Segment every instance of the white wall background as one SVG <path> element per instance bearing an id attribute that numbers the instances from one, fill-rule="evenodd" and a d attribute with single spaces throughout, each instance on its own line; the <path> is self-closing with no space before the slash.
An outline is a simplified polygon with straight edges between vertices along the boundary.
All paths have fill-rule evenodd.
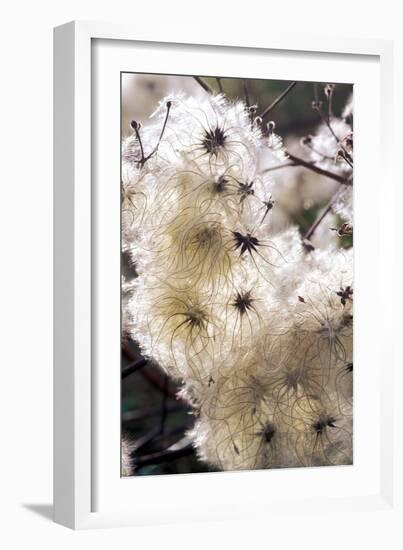
<path id="1" fill-rule="evenodd" d="M 153 549 L 222 547 L 230 549 L 280 546 L 284 548 L 359 548 L 363 532 L 370 533 L 373 547 L 391 549 L 401 547 L 386 515 L 380 523 L 378 516 L 350 514 L 317 518 L 305 516 L 289 525 L 286 518 L 267 519 L 265 524 L 232 524 L 109 530 L 94 532 L 72 532 L 53 524 L 42 515 L 51 515 L 52 481 L 52 120 L 52 27 L 73 19 L 91 19 L 111 21 L 128 21 L 154 29 L 156 40 L 160 29 L 167 25 L 222 30 L 235 41 L 240 34 L 269 34 L 274 27 L 278 31 L 386 38 L 395 38 L 401 42 L 396 66 L 403 66 L 402 18 L 398 10 L 398 2 L 387 0 L 372 5 L 366 1 L 336 0 L 288 0 L 284 2 L 263 1 L 209 0 L 181 2 L 177 0 L 113 0 L 59 0 L 55 2 L 15 0 L 3 4 L 1 10 L 0 160 L 1 184 L 0 218 L 1 257 L 0 278 L 1 358 L 0 395 L 1 441 L 0 460 L 0 545 L 5 549 L 42 548 L 104 548 L 119 547 Z"/>

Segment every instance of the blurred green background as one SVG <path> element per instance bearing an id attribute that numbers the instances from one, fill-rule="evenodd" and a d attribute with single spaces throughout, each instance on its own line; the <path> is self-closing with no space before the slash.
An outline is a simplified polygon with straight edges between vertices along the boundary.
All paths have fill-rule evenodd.
<path id="1" fill-rule="evenodd" d="M 317 94 L 318 99 L 325 101 L 324 88 L 324 83 L 298 82 L 296 86 L 290 92 L 275 108 L 269 116 L 269 120 L 274 120 L 276 124 L 276 132 L 285 138 L 290 135 L 301 137 L 314 131 L 320 121 L 317 112 L 312 109 L 312 102 Z M 252 80 L 219 78 L 224 93 L 232 98 L 245 99 L 244 83 L 246 82 L 249 97 L 250 105 L 258 104 L 258 113 L 263 111 L 270 104 L 288 87 L 291 81 L 273 80 Z M 344 106 L 352 91 L 352 84 L 337 84 L 335 93 L 333 97 L 333 112 L 336 117 L 340 116 Z M 209 77 L 204 79 L 211 88 L 218 92 L 219 86 L 216 78 Z"/>

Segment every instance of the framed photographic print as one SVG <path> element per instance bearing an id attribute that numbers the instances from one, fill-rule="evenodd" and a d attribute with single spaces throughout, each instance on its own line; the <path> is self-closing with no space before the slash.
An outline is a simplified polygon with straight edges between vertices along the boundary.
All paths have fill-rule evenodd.
<path id="1" fill-rule="evenodd" d="M 381 239 L 392 223 L 386 214 L 393 200 L 393 178 L 384 176 L 391 168 L 392 46 L 389 42 L 278 36 L 235 43 L 191 37 L 148 37 L 125 25 L 70 23 L 55 29 L 55 520 L 73 528 L 259 517 L 283 509 L 297 513 L 310 501 L 313 513 L 321 508 L 374 510 L 393 506 L 392 393 L 392 334 L 372 320 L 388 306 L 385 290 L 393 284 L 384 257 L 394 252 Z M 378 190 L 382 166 L 383 200 L 380 206 Z"/>

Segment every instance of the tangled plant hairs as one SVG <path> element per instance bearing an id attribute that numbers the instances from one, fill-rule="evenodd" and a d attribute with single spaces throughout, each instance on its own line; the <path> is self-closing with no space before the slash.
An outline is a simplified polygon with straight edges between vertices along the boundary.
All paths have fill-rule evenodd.
<path id="1" fill-rule="evenodd" d="M 180 93 L 164 97 L 149 120 L 131 122 L 131 133 L 122 141 L 122 249 L 129 264 L 135 268 L 135 276 L 124 281 L 123 332 L 141 350 L 141 366 L 153 363 L 162 379 L 163 395 L 168 395 L 169 384 L 176 384 L 177 399 L 188 407 L 192 420 L 177 441 L 154 453 L 156 462 L 185 448 L 210 468 L 222 470 L 352 464 L 353 351 L 353 299 L 352 246 L 343 246 L 343 239 L 352 237 L 353 137 L 352 97 L 338 117 L 334 113 L 334 100 L 338 88 L 330 84 L 313 86 L 312 116 L 316 117 L 317 131 L 285 146 L 269 115 L 290 97 L 298 95 L 298 83 L 289 83 L 268 107 L 251 104 L 246 82 L 243 88 L 245 99 L 232 99 L 224 93 L 221 79 L 209 81 L 196 77 L 194 83 L 201 86 L 196 95 Z M 277 222 L 284 215 L 284 188 L 299 193 L 294 182 L 301 176 L 328 190 L 328 201 L 316 208 L 311 224 L 303 229 L 289 217 L 286 224 Z M 122 444 L 123 475 L 136 474 L 142 464 L 153 462 L 140 453 L 145 443 L 126 434 Z M 167 413 L 167 399 L 163 398 L 163 411 Z M 333 227 L 322 228 L 330 218 Z M 281 178 L 288 178 L 282 189 Z"/>

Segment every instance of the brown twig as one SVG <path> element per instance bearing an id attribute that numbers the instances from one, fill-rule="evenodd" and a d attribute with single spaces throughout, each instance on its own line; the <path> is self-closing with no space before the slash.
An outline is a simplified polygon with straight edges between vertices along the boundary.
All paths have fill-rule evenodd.
<path id="1" fill-rule="evenodd" d="M 193 77 L 198 83 L 207 93 L 212 94 L 213 92 L 213 91 L 208 84 L 204 82 L 201 78 L 197 76 L 193 76 Z"/>
<path id="2" fill-rule="evenodd" d="M 166 392 L 167 396 L 180 401 L 180 398 L 177 397 L 176 393 L 170 386 L 166 387 L 164 375 L 163 374 L 156 364 L 149 361 L 147 365 L 140 369 L 139 371 L 143 378 L 156 388 L 162 392 Z M 132 352 L 127 345 L 123 347 L 123 351 L 126 356 L 130 360 L 134 362 L 143 359 L 139 355 Z"/>
<path id="3" fill-rule="evenodd" d="M 295 80 L 264 110 L 260 116 L 263 119 L 282 101 L 294 87 L 297 83 Z"/>
<path id="4" fill-rule="evenodd" d="M 288 153 L 288 159 L 292 161 L 290 162 L 273 166 L 263 170 L 262 173 L 266 173 L 288 167 L 295 167 L 302 166 L 314 172 L 334 180 L 344 185 L 352 185 L 352 181 L 332 172 L 326 170 L 319 167 L 313 163 L 300 158 Z"/>
<path id="5" fill-rule="evenodd" d="M 322 121 L 327 127 L 333 137 L 340 148 L 344 153 L 346 162 L 353 168 L 352 158 L 348 152 L 345 148 L 342 142 L 336 134 L 331 124 L 332 110 L 332 105 L 331 100 L 333 93 L 331 91 L 330 95 L 326 95 L 328 103 L 328 111 L 326 116 L 322 111 L 322 102 L 318 100 L 318 92 L 316 87 L 315 90 L 315 99 L 314 103 L 315 105 L 315 109 L 318 113 Z"/>
<path id="6" fill-rule="evenodd" d="M 160 417 L 161 415 L 161 406 L 146 409 L 134 410 L 122 413 L 122 421 L 126 424 L 134 422 L 142 421 L 147 418 Z M 178 411 L 183 411 L 184 409 L 183 403 L 174 401 L 176 402 L 171 402 L 166 405 L 166 413 L 174 413 Z M 156 435 L 160 434 L 159 433 L 159 426 L 156 430 Z"/>
<path id="7" fill-rule="evenodd" d="M 340 187 L 339 187 L 330 200 L 322 212 L 317 218 L 311 226 L 306 233 L 304 237 L 305 240 L 310 240 L 317 228 L 329 212 L 330 212 L 335 201 L 340 192 Z"/>
<path id="8" fill-rule="evenodd" d="M 245 103 L 248 110 L 250 107 L 250 100 L 247 85 L 245 80 L 243 84 L 244 91 Z"/>
<path id="9" fill-rule="evenodd" d="M 277 170 L 282 168 L 289 167 L 295 167 L 299 165 L 294 162 L 289 162 L 291 163 L 286 163 L 280 164 L 267 168 L 262 171 L 262 173 L 266 173 Z"/>
<path id="10" fill-rule="evenodd" d="M 313 163 L 300 158 L 292 154 L 288 153 L 288 158 L 296 164 L 293 165 L 298 165 L 303 166 L 319 174 L 339 182 L 344 185 L 352 185 L 352 181 L 339 175 L 329 171 L 321 168 Z"/>
<path id="11" fill-rule="evenodd" d="M 194 449 L 192 445 L 187 445 L 186 447 L 179 449 L 171 451 L 164 451 L 156 452 L 146 456 L 138 457 L 134 459 L 134 464 L 136 469 L 148 465 L 152 465 L 159 464 L 167 462 L 174 460 L 190 455 L 194 453 Z"/>
<path id="12" fill-rule="evenodd" d="M 122 372 L 121 373 L 122 379 L 124 379 L 137 371 L 142 368 L 146 365 L 148 361 L 144 358 L 141 358 L 137 360 L 122 368 Z"/>

